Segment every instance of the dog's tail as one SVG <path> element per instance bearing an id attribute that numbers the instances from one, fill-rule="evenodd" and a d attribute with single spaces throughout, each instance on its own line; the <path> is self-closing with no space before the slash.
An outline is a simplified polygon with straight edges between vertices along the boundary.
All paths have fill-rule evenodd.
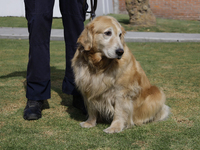
<path id="1" fill-rule="evenodd" d="M 165 120 L 169 117 L 170 113 L 170 107 L 164 104 L 162 108 L 156 115 L 154 118 L 154 121 L 161 121 Z"/>

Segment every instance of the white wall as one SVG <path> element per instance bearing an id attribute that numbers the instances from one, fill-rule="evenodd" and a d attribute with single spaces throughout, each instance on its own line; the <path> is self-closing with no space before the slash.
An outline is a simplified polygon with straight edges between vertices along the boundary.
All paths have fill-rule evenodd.
<path id="1" fill-rule="evenodd" d="M 97 16 L 104 15 L 111 13 L 113 13 L 113 4 L 112 0 L 96 0 L 98 1 L 97 6 L 96 14 Z M 87 0 L 87 2 L 90 6 L 90 0 Z"/>
<path id="2" fill-rule="evenodd" d="M 25 12 L 24 7 L 24 1 L 22 0 L 0 0 L 0 16 L 24 16 Z"/>
<path id="3" fill-rule="evenodd" d="M 25 16 L 24 0 L 0 0 L 0 16 L 17 16 L 22 17 L 20 16 Z M 104 15 L 111 13 L 113 13 L 113 5 L 112 0 L 96 0 L 98 1 L 97 6 L 96 14 L 97 16 Z M 61 17 L 61 16 L 59 8 L 59 0 L 55 0 L 54 11 L 54 17 Z M 89 11 L 90 9 L 90 0 L 87 0 L 89 7 Z M 89 14 L 87 15 L 88 17 L 86 18 L 89 18 Z"/>

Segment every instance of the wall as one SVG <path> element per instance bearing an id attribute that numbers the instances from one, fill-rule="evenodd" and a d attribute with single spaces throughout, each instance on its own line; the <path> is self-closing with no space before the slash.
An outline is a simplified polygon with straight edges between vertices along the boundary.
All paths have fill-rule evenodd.
<path id="1" fill-rule="evenodd" d="M 20 17 L 25 16 L 24 0 L 0 0 L 0 16 L 16 16 Z M 97 8 L 96 13 L 97 16 L 104 15 L 111 13 L 113 13 L 113 5 L 112 0 L 98 0 Z M 61 16 L 59 8 L 59 0 L 55 0 L 53 15 L 55 17 L 61 17 Z M 87 0 L 89 7 L 89 11 L 90 9 L 90 0 Z M 88 13 L 87 18 L 89 18 L 89 14 Z"/>
<path id="2" fill-rule="evenodd" d="M 119 13 L 127 13 L 126 9 L 125 0 L 119 0 Z"/>
<path id="3" fill-rule="evenodd" d="M 22 0 L 0 0 L 0 16 L 24 16 L 25 13 L 23 12 L 25 11 L 24 8 L 24 1 Z"/>
<path id="4" fill-rule="evenodd" d="M 200 20 L 200 0 L 149 0 L 150 6 L 153 12 L 156 16 L 156 17 L 169 18 L 173 19 L 192 20 Z M 125 0 L 119 0 L 119 7 L 120 13 L 127 13 L 126 11 L 125 4 Z"/>
<path id="5" fill-rule="evenodd" d="M 177 19 L 194 20 L 200 20 L 200 0 L 150 0 L 150 5 L 153 12 L 157 17 L 161 17 L 168 18 Z"/>
<path id="6" fill-rule="evenodd" d="M 98 4 L 97 2 L 97 7 L 96 14 L 97 16 L 104 15 L 108 14 L 113 13 L 113 1 L 111 0 L 97 0 Z M 90 0 L 87 0 L 87 2 L 90 8 Z"/>

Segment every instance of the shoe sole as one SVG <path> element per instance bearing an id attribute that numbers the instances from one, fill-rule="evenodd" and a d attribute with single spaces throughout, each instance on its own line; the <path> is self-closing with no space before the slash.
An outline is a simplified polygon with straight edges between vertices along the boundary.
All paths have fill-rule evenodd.
<path id="1" fill-rule="evenodd" d="M 31 114 L 27 116 L 24 116 L 24 119 L 27 120 L 37 120 L 41 118 L 42 117 L 35 114 Z"/>

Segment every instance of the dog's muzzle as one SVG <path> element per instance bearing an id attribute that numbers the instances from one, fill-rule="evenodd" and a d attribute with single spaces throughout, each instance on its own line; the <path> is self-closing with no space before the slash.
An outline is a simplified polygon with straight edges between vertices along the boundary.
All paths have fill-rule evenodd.
<path id="1" fill-rule="evenodd" d="M 116 53 L 118 57 L 116 58 L 121 59 L 122 55 L 123 55 L 124 51 L 123 49 L 118 49 L 117 48 Z"/>

